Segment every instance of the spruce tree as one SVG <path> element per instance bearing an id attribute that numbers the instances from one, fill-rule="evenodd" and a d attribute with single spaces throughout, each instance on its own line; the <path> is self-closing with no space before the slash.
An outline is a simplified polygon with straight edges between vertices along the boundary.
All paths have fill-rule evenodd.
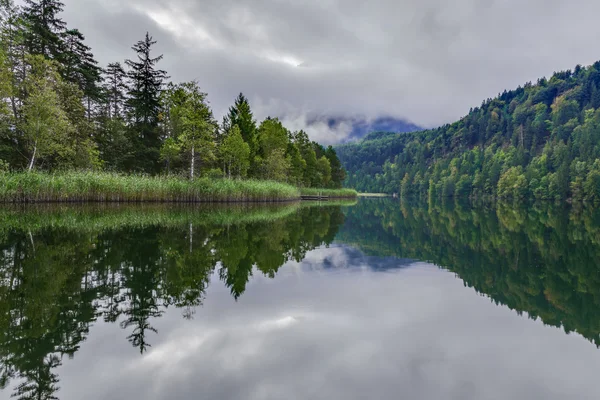
<path id="1" fill-rule="evenodd" d="M 115 119 L 124 117 L 123 112 L 125 107 L 126 95 L 128 88 L 126 81 L 127 75 L 121 63 L 116 62 L 109 64 L 104 72 L 104 90 L 107 103 L 108 114 L 109 118 Z"/>
<path id="2" fill-rule="evenodd" d="M 257 127 L 247 98 L 241 93 L 240 93 L 236 99 L 234 105 L 229 109 L 229 113 L 225 119 L 228 123 L 229 128 L 237 125 L 239 128 L 243 139 L 250 147 L 250 160 L 252 164 L 257 152 Z M 223 128 L 227 131 L 227 125 Z"/>
<path id="3" fill-rule="evenodd" d="M 137 158 L 140 164 L 133 167 L 149 172 L 156 172 L 159 165 L 160 149 L 161 145 L 158 128 L 157 129 L 161 107 L 160 97 L 164 81 L 167 77 L 167 73 L 162 70 L 156 69 L 156 65 L 164 57 L 161 55 L 153 58 L 151 54 L 152 48 L 156 43 L 147 32 L 145 38 L 135 44 L 132 48 L 137 53 L 137 60 L 126 60 L 126 64 L 131 69 L 128 73 L 129 81 L 129 90 L 126 104 L 134 132 L 139 141 Z"/>
<path id="4" fill-rule="evenodd" d="M 35 55 L 39 54 L 48 58 L 59 59 L 64 48 L 64 44 L 61 36 L 66 28 L 66 23 L 57 16 L 64 10 L 64 4 L 59 0 L 24 0 L 25 5 L 23 9 L 23 19 L 26 27 L 25 42 L 28 52 Z"/>
<path id="5" fill-rule="evenodd" d="M 100 84 L 102 80 L 102 69 L 98 66 L 98 62 L 95 60 L 90 47 L 84 44 L 85 37 L 78 29 L 70 29 L 63 34 L 65 47 L 63 53 L 60 57 L 62 68 L 61 72 L 64 80 L 74 83 L 83 91 L 87 106 L 86 105 L 88 121 L 91 119 L 92 103 L 98 101 L 102 95 Z"/>
<path id="6" fill-rule="evenodd" d="M 342 188 L 344 181 L 346 177 L 346 173 L 335 151 L 332 146 L 328 146 L 324 154 L 329 161 L 331 169 L 331 178 L 330 185 L 334 188 Z"/>

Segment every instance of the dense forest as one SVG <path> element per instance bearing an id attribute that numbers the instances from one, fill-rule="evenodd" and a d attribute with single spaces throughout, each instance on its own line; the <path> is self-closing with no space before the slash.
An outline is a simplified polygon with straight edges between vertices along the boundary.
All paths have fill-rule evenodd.
<path id="1" fill-rule="evenodd" d="M 241 93 L 220 124 L 215 120 L 207 98 L 196 81 L 179 83 L 169 82 L 168 73 L 158 67 L 163 57 L 154 52 L 155 40 L 148 34 L 132 46 L 131 59 L 101 67 L 95 58 L 82 32 L 69 26 L 60 16 L 65 6 L 58 0 L 24 0 L 23 6 L 16 6 L 12 0 L 2 0 L 0 4 L 0 165 L 0 171 L 42 170 L 47 171 L 92 169 L 131 173 L 188 175 L 192 178 L 197 176 L 265 179 L 284 182 L 303 187 L 341 188 L 345 173 L 332 147 L 326 148 L 310 140 L 304 131 L 291 132 L 276 118 L 268 118 L 257 124 L 247 98 Z"/>
<path id="2" fill-rule="evenodd" d="M 453 202 L 392 201 L 371 199 L 347 210 L 345 222 L 335 241 L 348 243 L 372 255 L 425 260 L 456 273 L 465 283 L 491 299 L 533 319 L 540 318 L 545 324 L 563 328 L 567 333 L 575 331 L 600 347 L 600 277 L 598 270 L 600 259 L 600 209 L 579 205 L 567 207 L 549 202 L 538 202 L 526 207 L 509 202 L 487 203 L 483 206 L 475 206 L 471 203 Z"/>
<path id="3" fill-rule="evenodd" d="M 343 164 L 348 172 L 347 185 L 362 191 L 394 193 L 425 198 L 456 197 L 470 197 L 527 198 L 562 200 L 566 199 L 600 201 L 600 61 L 592 65 L 556 73 L 549 79 L 543 78 L 485 101 L 458 122 L 435 129 L 412 133 L 373 133 L 360 142 L 341 145 L 336 148 Z"/>

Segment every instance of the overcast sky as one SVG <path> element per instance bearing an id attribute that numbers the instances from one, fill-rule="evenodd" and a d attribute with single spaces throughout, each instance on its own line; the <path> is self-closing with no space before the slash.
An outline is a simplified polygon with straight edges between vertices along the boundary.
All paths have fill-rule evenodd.
<path id="1" fill-rule="evenodd" d="M 279 116 L 291 130 L 305 127 L 308 121 L 323 116 L 372 119 L 385 116 L 401 118 L 425 127 L 431 127 L 456 120 L 467 113 L 470 107 L 480 105 L 482 100 L 554 71 L 592 63 L 600 58 L 600 25 L 597 21 L 600 5 L 597 0 L 372 0 L 368 2 L 349 0 L 65 0 L 64 18 L 71 27 L 81 29 L 102 64 L 133 56 L 129 47 L 148 31 L 158 40 L 157 50 L 166 56 L 160 67 L 167 70 L 175 81 L 197 79 L 209 97 L 216 115 L 220 117 L 241 90 L 251 101 L 256 117 Z M 342 140 L 351 129 L 346 123 L 331 129 L 324 123 L 311 126 L 308 133 L 315 139 L 330 143 Z"/>

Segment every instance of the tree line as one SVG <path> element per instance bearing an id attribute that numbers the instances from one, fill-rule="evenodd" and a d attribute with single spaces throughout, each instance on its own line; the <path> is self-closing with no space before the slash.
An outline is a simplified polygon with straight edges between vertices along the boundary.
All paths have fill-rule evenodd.
<path id="1" fill-rule="evenodd" d="M 347 185 L 364 191 L 394 193 L 425 198 L 458 197 L 493 197 L 519 199 L 530 197 L 538 199 L 600 201 L 600 61 L 588 67 L 578 66 L 574 69 L 556 73 L 549 79 L 544 78 L 511 91 L 505 91 L 493 99 L 488 99 L 457 122 L 435 129 L 414 133 L 374 133 L 361 142 L 335 147 L 348 173 Z"/>
<path id="2" fill-rule="evenodd" d="M 155 41 L 148 33 L 132 47 L 132 58 L 121 62 L 113 62 L 102 68 L 85 42 L 85 36 L 77 29 L 72 29 L 59 17 L 65 6 L 60 0 L 24 0 L 23 6 L 16 6 L 12 0 L 1 0 L 0 5 L 0 123 L 0 171 L 87 169 L 100 169 L 127 173 L 170 174 L 217 177 L 266 179 L 291 183 L 298 186 L 340 188 L 345 178 L 345 173 L 334 149 L 311 141 L 304 131 L 291 132 L 276 118 L 268 118 L 259 123 L 255 120 L 247 98 L 241 93 L 220 124 L 216 121 L 205 93 L 196 81 L 178 83 L 170 82 L 167 72 L 158 68 L 163 56 L 154 54 Z"/>

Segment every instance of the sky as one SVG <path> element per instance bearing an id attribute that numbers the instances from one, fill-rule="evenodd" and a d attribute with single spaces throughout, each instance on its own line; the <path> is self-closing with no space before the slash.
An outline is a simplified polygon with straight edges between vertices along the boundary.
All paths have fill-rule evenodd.
<path id="1" fill-rule="evenodd" d="M 240 91 L 249 98 L 257 120 L 268 116 L 279 117 L 290 130 L 306 128 L 312 139 L 327 143 L 341 142 L 348 137 L 355 122 L 387 118 L 401 119 L 426 128 L 453 122 L 486 99 L 500 92 L 578 64 L 587 65 L 600 59 L 598 14 L 600 3 L 594 0 L 373 0 L 368 2 L 348 0 L 64 0 L 65 6 L 63 17 L 70 27 L 81 29 L 101 64 L 133 57 L 131 46 L 148 32 L 157 40 L 156 51 L 165 55 L 160 67 L 168 71 L 173 81 L 197 80 L 208 96 L 216 116 L 220 119 Z M 335 117 L 335 125 L 327 122 Z"/>

